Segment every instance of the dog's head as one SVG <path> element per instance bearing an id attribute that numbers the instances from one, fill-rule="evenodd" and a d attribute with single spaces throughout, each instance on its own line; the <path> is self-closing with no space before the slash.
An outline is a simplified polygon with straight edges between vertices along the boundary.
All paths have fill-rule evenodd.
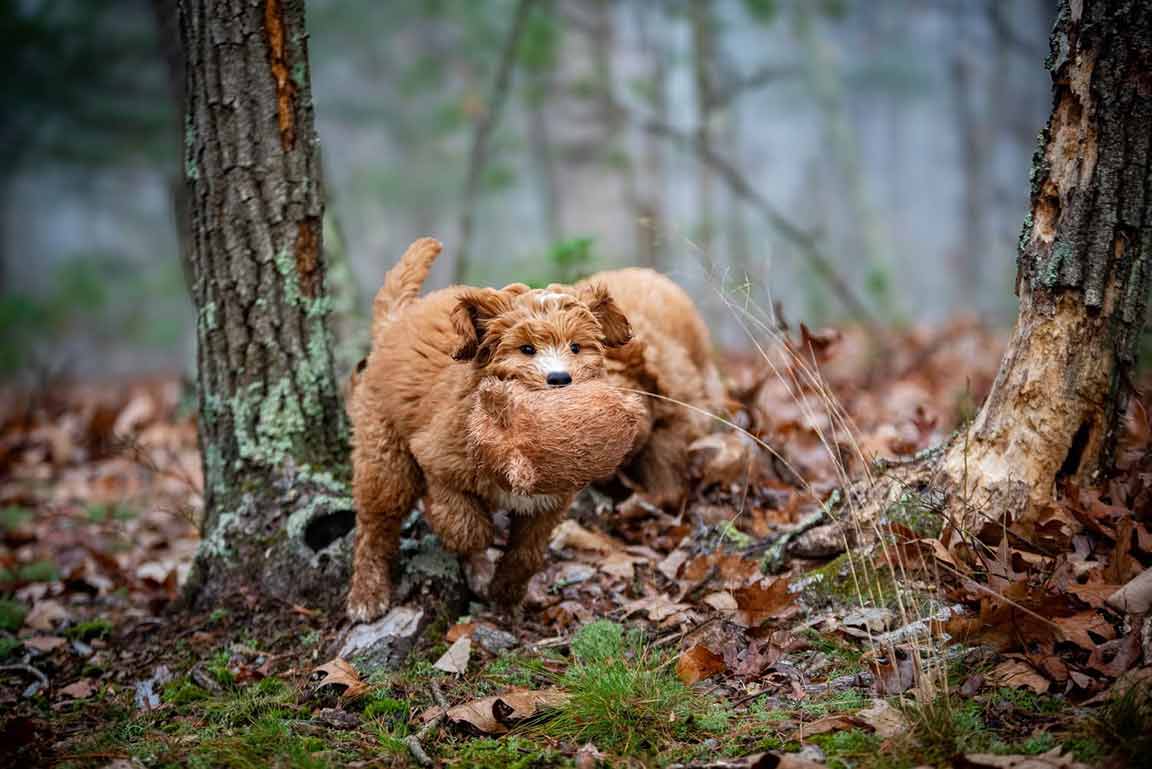
<path id="1" fill-rule="evenodd" d="M 532 290 L 522 284 L 513 284 L 502 289 L 463 289 L 451 317 L 453 327 L 461 340 L 454 357 L 458 360 L 469 360 L 486 375 L 506 380 L 516 380 L 535 388 L 564 386 L 597 378 L 604 373 L 604 348 L 625 345 L 631 338 L 631 327 L 605 287 L 598 284 L 577 287 L 552 286 L 544 290 Z"/>

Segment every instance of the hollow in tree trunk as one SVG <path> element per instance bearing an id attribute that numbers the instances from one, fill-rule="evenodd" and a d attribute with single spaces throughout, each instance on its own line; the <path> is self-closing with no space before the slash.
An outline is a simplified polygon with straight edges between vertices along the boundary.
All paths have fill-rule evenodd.
<path id="1" fill-rule="evenodd" d="M 192 296 L 197 309 L 199 430 L 204 472 L 205 508 L 203 537 L 186 594 L 193 605 L 204 605 L 246 589 L 292 602 L 333 605 L 345 590 L 354 512 L 348 489 L 347 424 L 333 370 L 321 228 L 324 209 L 311 97 L 303 0 L 184 0 L 180 5 L 180 30 L 186 66 L 185 109 L 185 175 L 190 234 L 188 257 Z"/>
<path id="2" fill-rule="evenodd" d="M 1033 160 L 1031 208 L 1019 242 L 1017 287 L 1019 318 L 993 387 L 974 423 L 952 443 L 941 465 L 962 503 L 964 527 L 970 531 L 1002 516 L 1027 517 L 1055 495 L 1064 479 L 1076 484 L 1098 483 L 1110 471 L 1145 316 L 1152 236 L 1152 5 L 1142 0 L 1064 0 L 1050 42 L 1053 109 Z"/>

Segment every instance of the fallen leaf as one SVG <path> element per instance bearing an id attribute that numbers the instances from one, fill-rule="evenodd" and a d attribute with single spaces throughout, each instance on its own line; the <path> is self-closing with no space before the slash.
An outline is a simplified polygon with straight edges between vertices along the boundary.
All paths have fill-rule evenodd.
<path id="1" fill-rule="evenodd" d="M 725 671 L 727 667 L 722 656 L 716 654 L 703 645 L 697 644 L 681 654 L 677 662 L 676 671 L 678 676 L 683 683 L 690 685 Z"/>
<path id="2" fill-rule="evenodd" d="M 445 636 L 445 640 L 451 644 L 464 637 L 472 636 L 476 628 L 476 624 L 472 622 L 458 623 L 450 627 Z"/>
<path id="3" fill-rule="evenodd" d="M 1050 687 L 1050 681 L 1036 672 L 1032 666 L 1019 659 L 1008 659 L 998 665 L 987 674 L 987 680 L 998 685 L 1010 688 L 1027 688 L 1038 694 L 1046 693 Z"/>
<path id="4" fill-rule="evenodd" d="M 789 738 L 796 741 L 803 741 L 809 736 L 831 732 L 861 729 L 872 732 L 873 727 L 862 719 L 851 716 L 841 715 L 833 715 L 822 718 L 810 723 L 804 724 Z"/>
<path id="5" fill-rule="evenodd" d="M 31 628 L 43 631 L 53 631 L 57 624 L 69 619 L 71 615 L 63 605 L 53 600 L 47 599 L 36 602 L 31 610 L 25 618 L 25 624 Z"/>
<path id="6" fill-rule="evenodd" d="M 362 695 L 368 688 L 352 665 L 340 656 L 314 669 L 312 675 L 316 682 L 315 689 L 331 686 L 341 686 L 346 687 L 341 696 L 346 699 L 354 699 Z"/>
<path id="7" fill-rule="evenodd" d="M 772 618 L 781 618 L 796 610 L 794 595 L 789 592 L 787 579 L 782 577 L 774 580 L 766 588 L 761 582 L 731 591 L 738 607 L 734 618 L 735 622 L 745 627 L 757 627 Z"/>
<path id="8" fill-rule="evenodd" d="M 519 722 L 531 717 L 544 710 L 552 709 L 563 705 L 569 698 L 567 692 L 554 688 L 539 690 L 513 690 L 500 695 L 483 698 L 452 707 L 442 713 L 441 708 L 431 708 L 422 715 L 422 721 L 427 722 L 443 714 L 450 723 L 464 726 L 480 734 L 505 734 Z"/>
<path id="9" fill-rule="evenodd" d="M 444 672 L 462 675 L 466 672 L 471 653 L 471 636 L 462 636 L 456 640 L 442 656 L 434 663 L 433 667 Z"/>
<path id="10" fill-rule="evenodd" d="M 24 646 L 35 650 L 42 653 L 47 653 L 63 646 L 67 643 L 66 639 L 56 636 L 35 636 L 23 640 Z"/>
<path id="11" fill-rule="evenodd" d="M 688 551 L 680 549 L 674 550 L 657 565 L 657 570 L 671 581 L 676 581 L 682 566 L 688 560 L 689 556 Z"/>
<path id="12" fill-rule="evenodd" d="M 1066 617 L 1054 617 L 1052 620 L 1064 635 L 1065 639 L 1088 651 L 1094 650 L 1098 644 L 1115 638 L 1115 629 L 1107 619 L 1095 611 L 1085 611 Z"/>
<path id="13" fill-rule="evenodd" d="M 731 612 L 735 612 L 738 607 L 736 600 L 730 592 L 720 591 L 705 596 L 702 600 L 703 603 L 719 611 Z"/>
<path id="14" fill-rule="evenodd" d="M 635 576 L 634 564 L 647 562 L 646 558 L 622 552 L 611 552 L 599 562 L 599 569 L 608 575 L 631 581 Z"/>
<path id="15" fill-rule="evenodd" d="M 907 731 L 908 725 L 906 720 L 901 712 L 883 699 L 874 699 L 871 707 L 860 710 L 855 714 L 857 718 L 867 723 L 877 735 L 883 738 L 892 737 Z"/>
<path id="16" fill-rule="evenodd" d="M 96 686 L 91 679 L 83 678 L 61 689 L 59 693 L 73 699 L 88 699 L 96 690 Z"/>
<path id="17" fill-rule="evenodd" d="M 580 550 L 607 553 L 623 548 L 621 544 L 602 534 L 586 529 L 574 520 L 566 520 L 553 530 L 550 542 L 550 548 L 557 551 L 570 547 Z"/>
<path id="18" fill-rule="evenodd" d="M 655 622 L 661 622 L 669 617 L 693 608 L 688 604 L 678 603 L 662 593 L 653 595 L 633 601 L 623 607 L 625 617 L 640 611 L 645 611 L 649 619 Z"/>
<path id="19" fill-rule="evenodd" d="M 878 694 L 887 695 L 895 695 L 906 691 L 914 686 L 918 677 L 918 668 L 914 657 L 904 648 L 897 647 L 883 657 L 871 663 L 872 671 L 875 677 L 874 686 Z"/>
<path id="20" fill-rule="evenodd" d="M 1107 601 L 1111 606 L 1130 614 L 1140 614 L 1147 613 L 1152 607 L 1152 567 L 1145 570 L 1140 574 L 1110 595 Z"/>

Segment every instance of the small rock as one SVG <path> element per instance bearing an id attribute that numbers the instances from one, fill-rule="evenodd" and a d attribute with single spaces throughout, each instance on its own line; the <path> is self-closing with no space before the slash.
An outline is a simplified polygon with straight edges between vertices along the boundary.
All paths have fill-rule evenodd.
<path id="1" fill-rule="evenodd" d="M 360 719 L 356 714 L 337 708 L 322 708 L 316 714 L 315 718 L 323 724 L 335 729 L 344 730 L 350 730 L 359 727 Z"/>
<path id="2" fill-rule="evenodd" d="M 337 656 L 357 663 L 357 667 L 367 674 L 376 670 L 394 668 L 401 663 L 417 639 L 426 622 L 425 611 L 398 605 L 377 622 L 357 625 L 351 629 Z"/>
<path id="3" fill-rule="evenodd" d="M 788 544 L 788 553 L 794 557 L 818 559 L 836 556 L 845 552 L 845 535 L 847 534 L 849 542 L 853 541 L 851 531 L 846 532 L 842 524 L 838 523 L 833 523 L 815 527 L 801 534 Z"/>
<path id="4" fill-rule="evenodd" d="M 172 673 L 166 665 L 158 665 L 150 678 L 139 681 L 135 683 L 134 704 L 138 710 L 149 711 L 159 708 L 161 704 L 161 699 L 159 689 L 165 684 L 172 680 Z"/>
<path id="5" fill-rule="evenodd" d="M 892 611 L 884 608 L 866 607 L 857 610 L 845 616 L 842 621 L 842 626 L 864 632 L 866 634 L 883 632 L 890 626 L 895 616 Z"/>
<path id="6" fill-rule="evenodd" d="M 478 624 L 473 631 L 472 637 L 482 648 L 491 653 L 496 654 L 510 650 L 519 645 L 519 639 L 511 633 L 486 624 Z"/>
<path id="7" fill-rule="evenodd" d="M 825 763 L 826 759 L 825 753 L 819 746 L 812 744 L 804 744 L 801 748 L 795 755 L 799 759 L 821 764 Z"/>

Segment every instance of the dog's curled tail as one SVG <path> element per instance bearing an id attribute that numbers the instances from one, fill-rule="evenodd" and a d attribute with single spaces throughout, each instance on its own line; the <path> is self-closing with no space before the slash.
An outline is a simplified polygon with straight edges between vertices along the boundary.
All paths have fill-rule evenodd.
<path id="1" fill-rule="evenodd" d="M 417 240 L 410 245 L 398 262 L 387 274 L 381 287 L 374 298 L 373 307 L 373 338 L 377 336 L 380 330 L 396 317 L 403 308 L 417 297 L 433 263 L 442 250 L 442 244 L 434 238 L 426 237 Z"/>

